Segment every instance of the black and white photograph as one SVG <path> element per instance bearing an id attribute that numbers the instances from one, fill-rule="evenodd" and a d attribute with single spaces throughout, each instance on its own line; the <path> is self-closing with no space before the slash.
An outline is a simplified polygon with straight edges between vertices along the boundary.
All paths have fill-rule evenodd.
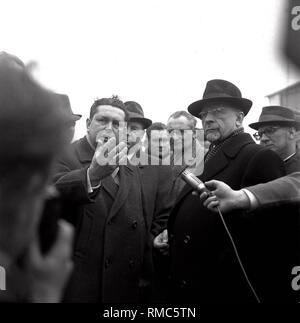
<path id="1" fill-rule="evenodd" d="M 7 304 L 54 303 L 73 304 L 80 316 L 86 311 L 99 320 L 200 319 L 207 306 L 233 305 L 236 309 L 243 305 L 267 304 L 272 306 L 300 303 L 300 0 L 214 0 L 90 0 L 82 1 L 54 0 L 0 1 L 0 303 Z M 94 304 L 91 310 L 83 308 L 83 304 Z"/>

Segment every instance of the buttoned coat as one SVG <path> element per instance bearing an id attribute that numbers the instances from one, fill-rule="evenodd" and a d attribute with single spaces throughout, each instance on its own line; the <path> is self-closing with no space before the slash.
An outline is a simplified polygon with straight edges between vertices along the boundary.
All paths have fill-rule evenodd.
<path id="1" fill-rule="evenodd" d="M 192 188 L 186 184 L 179 196 L 170 215 L 168 228 L 169 232 L 171 259 L 171 283 L 173 302 L 203 302 L 212 303 L 219 302 L 223 303 L 230 302 L 250 302 L 255 300 L 239 266 L 228 236 L 218 213 L 213 213 L 204 207 L 198 197 L 192 195 Z M 269 181 L 279 177 L 285 175 L 284 164 L 276 153 L 256 145 L 249 134 L 244 133 L 234 136 L 227 140 L 219 151 L 205 164 L 203 174 L 199 177 L 203 182 L 214 179 L 223 181 L 234 189 L 240 189 L 244 187 Z M 223 216 L 238 247 L 243 261 L 247 262 L 247 254 L 255 240 L 255 228 L 259 223 L 249 223 L 248 218 L 244 216 L 242 212 L 234 211 Z M 266 230 L 266 240 L 268 235 Z"/>
<path id="2" fill-rule="evenodd" d="M 135 166 L 119 166 L 119 187 L 117 193 L 112 192 L 109 195 L 109 189 L 105 190 L 105 182 L 91 194 L 88 194 L 87 185 L 87 169 L 91 162 L 94 152 L 85 137 L 71 145 L 71 151 L 61 158 L 55 178 L 56 186 L 60 192 L 65 204 L 69 206 L 66 216 L 76 227 L 74 259 L 75 265 L 73 274 L 66 292 L 65 301 L 72 302 L 138 302 L 139 280 L 144 274 L 148 275 L 151 270 L 151 251 L 152 239 L 165 227 L 169 210 L 171 206 L 164 204 L 164 200 L 157 196 L 158 177 L 157 172 L 150 174 L 151 170 L 149 169 L 146 176 L 151 180 L 151 190 L 146 188 L 146 184 L 141 184 L 141 176 L 139 168 Z M 160 188 L 162 192 L 168 191 L 168 187 Z"/>

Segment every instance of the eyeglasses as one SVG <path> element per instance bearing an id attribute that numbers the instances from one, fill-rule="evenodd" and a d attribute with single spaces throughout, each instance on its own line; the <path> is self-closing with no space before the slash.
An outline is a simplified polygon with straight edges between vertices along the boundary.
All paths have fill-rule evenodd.
<path id="1" fill-rule="evenodd" d="M 208 114 L 209 113 L 215 117 L 220 117 L 224 113 L 224 109 L 226 108 L 223 107 L 219 107 L 211 109 L 210 109 L 206 111 L 200 112 L 199 114 L 199 118 L 202 120 L 206 118 Z"/>
<path id="2" fill-rule="evenodd" d="M 268 127 L 264 129 L 262 129 L 257 132 L 253 134 L 253 137 L 257 140 L 261 140 L 261 139 L 264 133 L 267 136 L 269 136 L 276 132 L 280 127 L 276 127 L 274 126 L 272 127 Z"/>

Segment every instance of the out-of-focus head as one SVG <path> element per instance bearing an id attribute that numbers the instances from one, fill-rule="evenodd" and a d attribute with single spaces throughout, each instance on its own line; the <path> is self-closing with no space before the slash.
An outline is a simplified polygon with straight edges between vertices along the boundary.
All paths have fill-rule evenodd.
<path id="1" fill-rule="evenodd" d="M 268 106 L 263 108 L 258 122 L 253 123 L 248 126 L 253 129 L 258 130 L 254 135 L 255 139 L 259 140 L 262 145 L 270 149 L 275 151 L 284 159 L 296 151 L 296 131 L 300 131 L 300 122 L 296 120 L 294 112 L 290 109 L 285 107 L 279 106 Z"/>
<path id="2" fill-rule="evenodd" d="M 68 126 L 69 131 L 68 135 L 68 139 L 70 143 L 71 142 L 74 136 L 75 130 L 76 121 L 80 120 L 82 116 L 83 115 L 78 114 L 74 114 L 72 110 L 69 98 L 66 94 L 60 94 L 63 104 L 63 109 L 64 107 L 65 111 L 69 117 Z"/>
<path id="3" fill-rule="evenodd" d="M 136 102 L 132 101 L 128 101 L 124 103 L 126 104 L 125 105 L 128 116 L 127 127 L 128 133 L 127 144 L 129 148 L 135 145 L 136 144 L 140 143 L 144 135 L 145 131 L 152 123 L 153 122 L 149 119 L 144 117 L 144 113 L 142 107 Z"/>
<path id="4" fill-rule="evenodd" d="M 217 142 L 226 138 L 235 130 L 242 127 L 243 118 L 249 111 L 252 105 L 251 101 L 242 97 L 241 92 L 237 86 L 230 82 L 217 79 L 215 80 L 208 81 L 203 95 L 203 99 L 193 103 L 188 107 L 188 111 L 193 115 L 201 119 L 206 139 L 211 142 Z"/>
<path id="5" fill-rule="evenodd" d="M 126 109 L 124 103 L 117 96 L 113 96 L 109 98 L 96 99 L 91 107 L 90 112 L 90 117 L 86 121 L 88 137 L 91 144 L 95 147 L 97 146 L 97 141 L 99 140 L 103 141 L 107 138 L 115 137 L 118 143 L 120 131 L 122 131 L 128 118 Z"/>
<path id="6" fill-rule="evenodd" d="M 63 102 L 58 95 L 44 88 L 34 81 L 23 62 L 16 57 L 3 52 L 0 55 L 0 182 L 0 248 L 13 256 L 18 255 L 33 237 L 38 223 L 46 192 L 46 188 L 55 158 L 64 149 L 66 142 L 66 133 L 68 117 L 62 108 Z"/>

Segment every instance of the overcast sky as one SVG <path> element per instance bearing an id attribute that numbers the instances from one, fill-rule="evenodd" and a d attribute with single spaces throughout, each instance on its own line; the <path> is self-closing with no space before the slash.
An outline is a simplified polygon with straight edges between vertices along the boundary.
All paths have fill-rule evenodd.
<path id="1" fill-rule="evenodd" d="M 146 116 L 154 121 L 166 122 L 169 115 L 176 110 L 185 110 L 190 103 L 201 98 L 207 81 L 214 78 L 223 78 L 238 85 L 244 97 L 251 99 L 254 103 L 252 110 L 244 122 L 247 124 L 257 119 L 262 106 L 268 104 L 265 96 L 288 85 L 297 79 L 279 58 L 278 38 L 285 6 L 285 0 L 213 0 L 88 0 L 80 1 L 52 0 L 0 1 L 0 39 L 1 49 L 16 55 L 26 62 L 36 60 L 39 64 L 36 74 L 42 83 L 56 91 L 69 95 L 74 112 L 83 114 L 83 118 L 78 123 L 76 129 L 76 138 L 85 134 L 85 121 L 94 98 L 99 97 L 108 97 L 115 93 L 125 100 L 133 100 L 139 102 L 144 109 Z"/>

